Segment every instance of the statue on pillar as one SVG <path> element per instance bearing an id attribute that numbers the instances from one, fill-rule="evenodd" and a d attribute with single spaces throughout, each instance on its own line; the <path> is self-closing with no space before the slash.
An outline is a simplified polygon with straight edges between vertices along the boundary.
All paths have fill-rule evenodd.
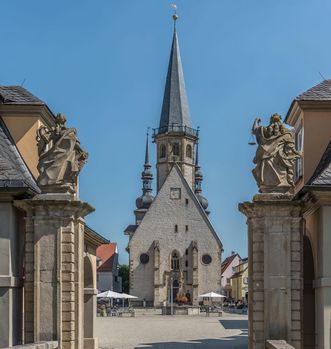
<path id="1" fill-rule="evenodd" d="M 39 176 L 37 180 L 39 186 L 43 189 L 51 186 L 54 190 L 55 185 L 60 192 L 64 192 L 77 193 L 77 181 L 78 175 L 88 158 L 88 153 L 83 150 L 77 137 L 77 133 L 75 128 L 66 128 L 66 118 L 61 114 L 57 114 L 55 121 L 55 126 L 50 129 L 42 125 L 37 131 L 37 137 L 39 156 L 39 162 L 37 167 L 39 172 Z"/>
<path id="2" fill-rule="evenodd" d="M 295 149 L 295 141 L 293 132 L 284 126 L 279 114 L 273 114 L 270 119 L 270 124 L 266 127 L 260 126 L 261 118 L 256 118 L 252 128 L 252 133 L 255 135 L 258 145 L 257 151 L 253 161 L 256 165 L 255 169 L 252 171 L 258 186 L 261 193 L 289 193 L 293 190 L 294 184 L 294 170 L 295 160 L 300 158 L 301 154 Z"/>

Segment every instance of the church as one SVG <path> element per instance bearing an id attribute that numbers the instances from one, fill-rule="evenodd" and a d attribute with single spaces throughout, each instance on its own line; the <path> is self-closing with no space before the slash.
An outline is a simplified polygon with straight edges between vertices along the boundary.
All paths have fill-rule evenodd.
<path id="1" fill-rule="evenodd" d="M 124 233 L 130 237 L 128 245 L 130 274 L 130 293 L 138 297 L 138 302 L 146 302 L 147 305 L 156 307 L 176 301 L 182 295 L 187 302 L 195 306 L 199 304 L 199 295 L 208 292 L 221 292 L 221 265 L 222 243 L 209 219 L 208 201 L 202 194 L 202 183 L 203 177 L 199 162 L 199 130 L 192 128 L 177 35 L 175 26 L 166 81 L 159 127 L 153 130 L 153 141 L 157 147 L 156 173 L 156 182 L 157 193 L 155 198 L 152 193 L 153 176 L 149 156 L 148 135 L 146 145 L 144 169 L 141 176 L 143 184 L 142 195 L 136 201 L 135 224 L 128 226 Z M 175 25 L 178 16 L 174 16 Z"/>

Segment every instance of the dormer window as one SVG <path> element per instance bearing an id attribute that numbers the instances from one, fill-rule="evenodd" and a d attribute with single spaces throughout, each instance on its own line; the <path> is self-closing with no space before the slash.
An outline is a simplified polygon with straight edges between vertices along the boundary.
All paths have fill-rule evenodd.
<path id="1" fill-rule="evenodd" d="M 192 146 L 188 144 L 186 147 L 186 157 L 191 158 L 192 158 Z"/>

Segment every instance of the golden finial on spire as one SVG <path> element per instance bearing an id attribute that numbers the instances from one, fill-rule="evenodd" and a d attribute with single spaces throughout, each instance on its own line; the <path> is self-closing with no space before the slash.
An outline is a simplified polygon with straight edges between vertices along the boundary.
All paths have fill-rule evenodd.
<path id="1" fill-rule="evenodd" d="M 174 11 L 173 17 L 174 23 L 175 24 L 178 18 L 177 11 L 177 5 L 174 3 L 172 4 L 171 5 Z"/>

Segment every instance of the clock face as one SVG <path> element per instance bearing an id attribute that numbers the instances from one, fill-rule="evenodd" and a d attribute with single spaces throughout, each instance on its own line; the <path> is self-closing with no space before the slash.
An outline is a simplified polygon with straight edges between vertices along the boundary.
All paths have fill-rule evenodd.
<path id="1" fill-rule="evenodd" d="M 180 199 L 181 197 L 181 188 L 171 188 L 170 191 L 170 198 L 173 199 Z"/>

